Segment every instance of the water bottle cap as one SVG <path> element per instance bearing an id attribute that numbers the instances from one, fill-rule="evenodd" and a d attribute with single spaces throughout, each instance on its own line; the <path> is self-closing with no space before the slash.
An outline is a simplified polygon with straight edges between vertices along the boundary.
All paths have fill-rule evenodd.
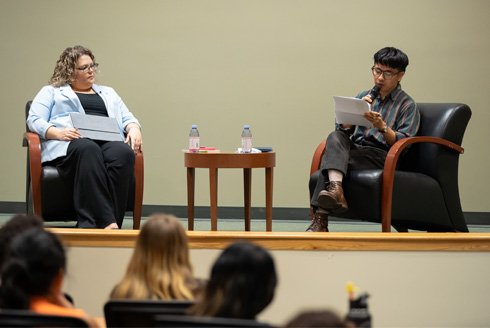
<path id="1" fill-rule="evenodd" d="M 193 129 L 197 129 L 197 125 L 192 125 L 191 128 Z"/>
<path id="2" fill-rule="evenodd" d="M 244 125 L 244 129 L 249 129 L 249 125 Z"/>

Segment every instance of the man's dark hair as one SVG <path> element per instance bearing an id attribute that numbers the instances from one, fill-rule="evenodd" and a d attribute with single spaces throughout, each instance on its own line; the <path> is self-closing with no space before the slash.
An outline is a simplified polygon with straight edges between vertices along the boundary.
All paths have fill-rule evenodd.
<path id="1" fill-rule="evenodd" d="M 408 56 L 402 51 L 396 48 L 392 47 L 385 47 L 376 52 L 374 56 L 374 63 L 383 65 L 404 72 L 409 63 Z"/>

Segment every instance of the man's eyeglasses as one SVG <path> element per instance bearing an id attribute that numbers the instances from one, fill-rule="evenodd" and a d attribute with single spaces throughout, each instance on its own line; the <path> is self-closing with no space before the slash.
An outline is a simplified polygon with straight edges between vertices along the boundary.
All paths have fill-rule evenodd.
<path id="1" fill-rule="evenodd" d="M 85 73 L 89 72 L 92 69 L 97 70 L 99 65 L 98 63 L 92 63 L 91 65 L 87 65 L 77 68 L 79 70 Z"/>
<path id="2" fill-rule="evenodd" d="M 394 72 L 388 71 L 384 71 L 380 69 L 377 67 L 374 66 L 370 69 L 372 69 L 373 75 L 377 76 L 377 77 L 383 74 L 383 76 L 386 80 L 390 80 L 396 75 L 400 73 L 401 72 L 392 73 Z"/>

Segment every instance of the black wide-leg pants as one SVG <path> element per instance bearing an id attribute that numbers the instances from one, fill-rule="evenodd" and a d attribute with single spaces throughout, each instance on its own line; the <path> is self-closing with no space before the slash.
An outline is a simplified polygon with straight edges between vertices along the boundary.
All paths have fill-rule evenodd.
<path id="1" fill-rule="evenodd" d="M 353 142 L 345 132 L 341 131 L 332 131 L 327 138 L 325 150 L 320 166 L 321 173 L 318 178 L 315 189 L 312 195 L 311 204 L 315 209 L 318 207 L 318 195 L 321 190 L 324 190 L 328 181 L 328 170 L 333 169 L 342 172 L 345 178 L 348 171 L 355 170 L 378 169 L 383 168 L 387 154 L 386 150 L 368 145 L 360 145 Z"/>
<path id="2" fill-rule="evenodd" d="M 103 228 L 115 222 L 120 228 L 123 221 L 130 189 L 134 183 L 134 172 L 135 156 L 133 151 L 125 142 L 112 141 L 108 142 L 96 141 L 86 138 L 71 140 L 65 157 L 55 160 L 55 164 L 63 180 L 73 192 L 74 207 L 78 217 L 78 228 Z"/>

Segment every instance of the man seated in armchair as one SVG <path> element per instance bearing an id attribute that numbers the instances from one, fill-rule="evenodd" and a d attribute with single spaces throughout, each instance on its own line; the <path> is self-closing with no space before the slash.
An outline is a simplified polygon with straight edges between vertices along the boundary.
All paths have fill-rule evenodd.
<path id="1" fill-rule="evenodd" d="M 404 75 L 409 62 L 406 54 L 400 50 L 392 47 L 385 47 L 375 53 L 372 71 L 375 84 L 379 89 L 379 94 L 375 95 L 369 90 L 361 92 L 357 97 L 372 104 L 372 110 L 363 115 L 374 127 L 357 126 L 337 124 L 335 131 L 331 132 L 327 138 L 325 152 L 322 158 L 320 168 L 321 172 L 310 202 L 314 212 L 314 217 L 306 232 L 328 232 L 328 215 L 348 210 L 348 204 L 343 192 L 342 182 L 348 171 L 353 170 L 376 169 L 382 169 L 389 149 L 398 140 L 416 135 L 419 126 L 420 118 L 416 103 L 408 94 L 403 91 L 400 83 Z"/>

